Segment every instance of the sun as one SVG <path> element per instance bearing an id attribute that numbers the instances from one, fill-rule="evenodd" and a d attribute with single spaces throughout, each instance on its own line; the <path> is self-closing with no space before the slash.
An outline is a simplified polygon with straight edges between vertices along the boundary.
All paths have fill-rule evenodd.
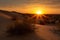
<path id="1" fill-rule="evenodd" d="M 34 19 L 35 22 L 33 23 L 40 23 L 38 21 L 40 20 L 44 22 L 44 18 L 48 18 L 49 17 L 45 16 L 45 11 L 44 11 L 40 9 L 41 10 L 33 10 L 33 14 L 35 14 L 29 18 L 29 20 L 33 19 L 32 20 Z"/>
<path id="2" fill-rule="evenodd" d="M 43 14 L 42 11 L 39 10 L 35 12 L 37 13 L 35 14 L 39 15 Z"/>

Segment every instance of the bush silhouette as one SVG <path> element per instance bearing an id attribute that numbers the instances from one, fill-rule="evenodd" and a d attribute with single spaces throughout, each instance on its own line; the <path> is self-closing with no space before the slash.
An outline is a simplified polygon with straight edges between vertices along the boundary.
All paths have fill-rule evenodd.
<path id="1" fill-rule="evenodd" d="M 19 23 L 15 22 L 13 27 L 13 25 L 10 25 L 9 29 L 7 31 L 8 34 L 13 35 L 22 35 L 33 32 L 34 30 L 33 25 L 28 22 Z"/>

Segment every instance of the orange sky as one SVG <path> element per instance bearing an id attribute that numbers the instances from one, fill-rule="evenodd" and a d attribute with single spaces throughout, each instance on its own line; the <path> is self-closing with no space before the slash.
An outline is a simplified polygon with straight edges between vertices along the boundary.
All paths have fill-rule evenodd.
<path id="1" fill-rule="evenodd" d="M 35 4 L 37 5 L 31 4 L 33 5 L 27 5 L 23 7 L 20 6 L 16 7 L 10 7 L 0 8 L 3 9 L 11 11 L 15 11 L 25 13 L 34 13 L 36 9 L 37 10 L 40 10 L 45 13 L 60 13 L 60 9 L 58 8 L 50 8 L 50 6 L 41 5 Z"/>
<path id="2" fill-rule="evenodd" d="M 5 10 L 11 11 L 15 11 L 25 13 L 33 13 L 37 10 L 41 10 L 42 12 L 50 14 L 48 13 L 60 13 L 60 1 L 58 0 L 17 0 L 19 1 L 15 0 L 16 1 L 12 0 L 5 0 L 7 1 L 1 0 L 0 2 L 1 6 L 0 4 L 0 9 Z"/>

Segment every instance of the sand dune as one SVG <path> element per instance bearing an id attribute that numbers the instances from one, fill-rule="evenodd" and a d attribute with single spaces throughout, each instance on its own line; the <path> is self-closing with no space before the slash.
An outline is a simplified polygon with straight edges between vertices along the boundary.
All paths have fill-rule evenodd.
<path id="1" fill-rule="evenodd" d="M 36 29 L 35 30 L 35 31 L 36 32 L 25 35 L 21 36 L 17 36 L 7 37 L 6 34 L 7 36 L 6 29 L 7 31 L 7 26 L 12 23 L 12 21 L 8 19 L 3 16 L 0 16 L 0 40 L 60 40 L 60 36 L 59 36 L 55 34 L 51 31 L 49 31 L 56 27 L 57 26 L 52 25 L 54 26 L 50 25 L 44 25 L 34 24 Z M 5 14 L 5 16 L 6 16 L 6 15 Z"/>

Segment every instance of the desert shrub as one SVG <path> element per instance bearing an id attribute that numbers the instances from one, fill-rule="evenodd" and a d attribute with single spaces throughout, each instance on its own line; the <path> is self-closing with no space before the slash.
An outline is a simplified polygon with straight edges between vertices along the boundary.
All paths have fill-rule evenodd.
<path id="1" fill-rule="evenodd" d="M 25 34 L 34 32 L 34 27 L 33 29 L 34 26 L 28 22 L 24 21 L 23 23 L 14 22 L 14 24 L 9 26 L 8 30 L 6 32 L 10 35 L 25 35 Z M 13 27 L 13 25 L 14 25 L 14 26 Z"/>

